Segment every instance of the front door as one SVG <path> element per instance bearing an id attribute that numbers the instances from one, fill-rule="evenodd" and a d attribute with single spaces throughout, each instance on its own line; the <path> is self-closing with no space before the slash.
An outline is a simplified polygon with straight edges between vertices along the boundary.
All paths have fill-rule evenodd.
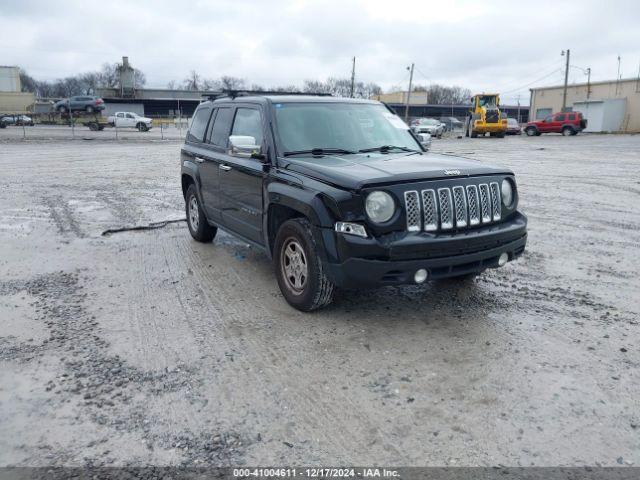
<path id="1" fill-rule="evenodd" d="M 250 240 L 259 243 L 263 243 L 262 228 L 263 201 L 262 192 L 264 173 L 264 165 L 260 160 L 232 155 L 228 150 L 220 156 L 221 162 L 219 168 L 223 223 L 226 227 Z M 262 113 L 258 106 L 247 105 L 236 107 L 231 132 L 231 136 L 252 136 L 255 140 L 255 144 L 261 146 L 264 152 L 264 130 Z"/>

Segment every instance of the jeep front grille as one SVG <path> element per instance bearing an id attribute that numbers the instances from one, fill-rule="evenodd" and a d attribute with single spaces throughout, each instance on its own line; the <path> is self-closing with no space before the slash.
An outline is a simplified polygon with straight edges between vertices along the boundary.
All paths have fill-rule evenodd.
<path id="1" fill-rule="evenodd" d="M 405 202 L 407 223 L 407 230 L 412 231 L 419 231 L 421 227 L 420 226 L 420 205 L 417 191 L 408 191 L 404 193 L 405 198 Z"/>
<path id="2" fill-rule="evenodd" d="M 436 189 L 414 190 L 404 192 L 407 231 L 418 231 L 422 230 L 431 232 L 465 228 L 499 221 L 501 217 L 501 203 L 500 190 L 497 182 L 474 185 L 446 187 Z"/>

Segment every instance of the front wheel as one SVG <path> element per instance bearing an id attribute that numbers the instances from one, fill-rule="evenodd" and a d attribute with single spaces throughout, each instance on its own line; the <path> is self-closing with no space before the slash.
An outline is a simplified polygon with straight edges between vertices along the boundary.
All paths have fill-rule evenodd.
<path id="1" fill-rule="evenodd" d="M 146 132 L 148 129 L 146 125 L 147 124 L 142 123 L 138 123 L 137 127 L 138 131 L 142 132 Z"/>
<path id="2" fill-rule="evenodd" d="M 563 127 L 561 132 L 563 136 L 568 136 L 573 135 L 573 129 L 569 127 Z"/>
<path id="3" fill-rule="evenodd" d="M 87 113 L 93 113 L 94 109 L 92 106 L 88 105 L 85 110 L 86 110 Z"/>
<path id="4" fill-rule="evenodd" d="M 533 127 L 529 127 L 525 129 L 525 134 L 526 132 L 527 136 L 535 136 L 537 132 L 537 129 Z"/>
<path id="5" fill-rule="evenodd" d="M 285 222 L 280 228 L 276 236 L 273 255 L 275 269 L 278 284 L 283 295 L 289 304 L 300 311 L 308 312 L 328 305 L 333 301 L 334 286 L 324 273 L 322 262 L 318 254 L 316 242 L 309 221 L 304 218 L 295 218 Z"/>
<path id="6" fill-rule="evenodd" d="M 188 227 L 191 235 L 196 241 L 206 243 L 211 242 L 217 233 L 217 228 L 210 226 L 199 202 L 195 185 L 191 184 L 187 190 L 185 201 L 185 208 Z"/>
<path id="7" fill-rule="evenodd" d="M 67 112 L 67 108 L 64 106 L 59 106 L 58 108 L 58 112 L 62 114 L 63 114 Z"/>

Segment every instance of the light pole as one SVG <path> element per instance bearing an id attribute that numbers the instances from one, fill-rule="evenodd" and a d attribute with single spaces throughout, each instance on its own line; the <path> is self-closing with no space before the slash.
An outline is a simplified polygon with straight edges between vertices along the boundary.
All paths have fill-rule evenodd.
<path id="1" fill-rule="evenodd" d="M 410 70 L 409 88 L 407 93 L 405 111 L 405 123 L 409 122 L 408 121 L 408 119 L 410 100 L 411 92 L 412 88 L 412 84 L 414 69 L 414 62 L 413 64 L 412 62 L 411 67 L 407 67 L 407 70 Z"/>

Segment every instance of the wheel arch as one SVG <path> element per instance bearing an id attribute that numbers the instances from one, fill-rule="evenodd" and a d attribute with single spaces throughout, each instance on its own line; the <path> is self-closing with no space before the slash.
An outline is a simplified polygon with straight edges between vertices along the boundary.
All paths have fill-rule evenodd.
<path id="1" fill-rule="evenodd" d="M 317 240 L 321 244 L 319 250 L 321 258 L 325 261 L 327 242 L 326 234 L 331 228 L 331 234 L 335 220 L 335 216 L 327 206 L 325 197 L 319 192 L 281 183 L 273 183 L 267 186 L 266 213 L 264 217 L 264 241 L 268 255 L 272 257 L 275 240 L 278 230 L 283 223 L 292 218 L 303 217 L 309 220 Z"/>

